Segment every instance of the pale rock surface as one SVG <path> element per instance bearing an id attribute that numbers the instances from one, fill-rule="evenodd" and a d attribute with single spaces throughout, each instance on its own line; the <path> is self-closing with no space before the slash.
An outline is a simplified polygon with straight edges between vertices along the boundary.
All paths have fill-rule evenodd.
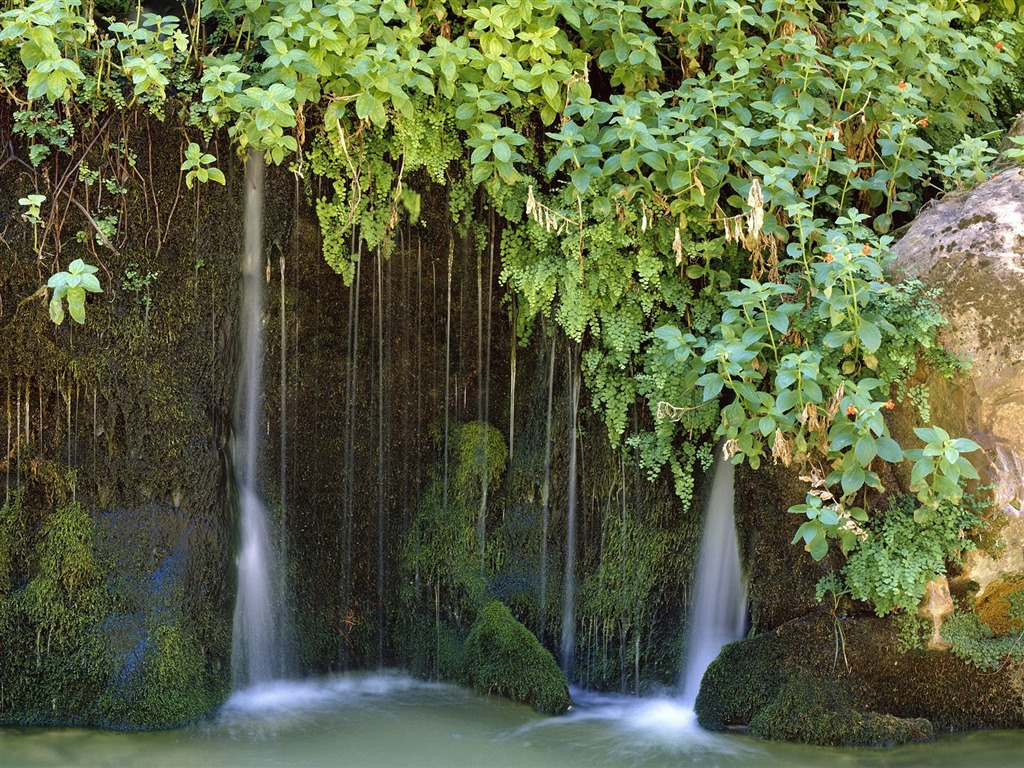
<path id="1" fill-rule="evenodd" d="M 893 249 L 898 254 L 893 268 L 898 274 L 919 278 L 928 286 L 942 289 L 938 301 L 949 321 L 939 336 L 950 352 L 972 363 L 966 378 L 946 385 L 933 381 L 932 414 L 935 423 L 951 427 L 982 445 L 985 455 L 971 455 L 985 482 L 993 483 L 996 509 L 991 517 L 993 540 L 985 548 L 969 554 L 965 575 L 980 585 L 980 594 L 1003 574 L 1024 572 L 1024 520 L 1020 512 L 1024 495 L 1024 169 L 1017 167 L 1005 171 L 970 190 L 950 196 L 922 211 Z"/>

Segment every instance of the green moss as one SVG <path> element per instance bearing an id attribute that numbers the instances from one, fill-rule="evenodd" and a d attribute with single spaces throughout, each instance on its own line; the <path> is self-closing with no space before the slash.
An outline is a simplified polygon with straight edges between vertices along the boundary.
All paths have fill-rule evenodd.
<path id="1" fill-rule="evenodd" d="M 478 496 L 484 483 L 495 484 L 504 471 L 508 458 L 508 449 L 506 439 L 499 430 L 486 422 L 474 421 L 463 425 L 457 430 L 456 445 L 456 460 L 454 480 L 453 484 L 457 495 L 464 501 L 469 503 Z"/>
<path id="2" fill-rule="evenodd" d="M 197 720 L 216 706 L 226 694 L 226 686 L 223 679 L 209 675 L 207 662 L 201 647 L 190 633 L 175 625 L 159 626 L 150 636 L 140 675 L 123 699 L 121 691 L 110 691 L 104 699 L 110 718 L 122 727 L 145 728 L 164 728 L 180 726 Z"/>
<path id="3" fill-rule="evenodd" d="M 493 600 L 483 607 L 466 640 L 463 656 L 463 681 L 479 693 L 500 695 L 531 706 L 538 711 L 551 714 L 562 714 L 572 705 L 565 678 L 550 654 L 530 631 L 513 617 L 505 605 Z"/>
<path id="4" fill-rule="evenodd" d="M 16 569 L 16 561 L 27 548 L 27 534 L 23 504 L 23 494 L 19 489 L 9 495 L 0 509 L 0 601 L 11 591 Z"/>
<path id="5" fill-rule="evenodd" d="M 951 646 L 952 653 L 966 662 L 982 670 L 992 671 L 998 669 L 1008 658 L 1018 662 L 1024 661 L 1024 649 L 1018 636 L 994 637 L 992 629 L 975 614 L 970 612 L 958 611 L 946 619 L 941 629 L 942 636 Z"/>
<path id="6" fill-rule="evenodd" d="M 102 637 L 97 624 L 109 605 L 110 596 L 103 584 L 104 571 L 94 552 L 95 525 L 77 501 L 65 501 L 49 512 L 35 535 L 23 529 L 19 535 L 27 545 L 31 539 L 33 552 L 22 576 L 29 580 L 21 586 L 11 585 L 7 595 L 0 600 L 0 632 L 5 640 L 0 646 L 0 669 L 4 670 L 4 696 L 0 701 L 0 722 L 69 722 L 90 708 L 95 694 L 101 687 L 105 672 Z M 5 516 L 21 510 L 20 495 L 4 506 Z"/>
<path id="7" fill-rule="evenodd" d="M 765 641 L 762 636 L 751 641 L 739 641 L 726 645 L 705 672 L 695 704 L 699 725 L 710 730 L 720 730 L 733 725 L 747 725 L 767 706 L 784 680 L 785 661 L 782 655 L 783 650 L 779 644 Z"/>
<path id="8" fill-rule="evenodd" d="M 763 738 L 830 746 L 883 746 L 933 740 L 934 732 L 930 721 L 920 718 L 908 719 L 874 713 L 863 714 L 852 708 L 844 691 L 834 683 L 805 675 L 786 680 L 772 698 L 755 716 L 749 724 L 751 734 Z"/>

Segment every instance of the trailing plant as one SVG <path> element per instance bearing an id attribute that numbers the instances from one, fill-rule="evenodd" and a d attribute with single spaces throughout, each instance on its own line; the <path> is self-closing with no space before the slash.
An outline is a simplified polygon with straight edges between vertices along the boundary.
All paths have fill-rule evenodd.
<path id="1" fill-rule="evenodd" d="M 920 523 L 922 508 L 910 495 L 890 496 L 887 510 L 877 518 L 865 522 L 864 537 L 848 557 L 843 576 L 850 595 L 855 599 L 869 601 L 880 617 L 900 608 L 913 614 L 924 595 L 925 585 L 934 578 L 945 573 L 947 562 L 959 562 L 962 554 L 975 546 L 966 535 L 981 522 L 980 513 L 986 504 L 970 496 L 959 507 L 946 500 L 933 512 L 927 512 L 927 526 Z"/>
<path id="2" fill-rule="evenodd" d="M 945 620 L 941 629 L 942 636 L 951 646 L 951 652 L 964 661 L 982 670 L 992 671 L 997 669 L 1008 660 L 1019 662 L 1024 661 L 1024 644 L 1021 636 L 993 637 L 991 629 L 979 619 L 975 613 L 967 611 L 957 611 Z M 1024 619 L 1024 613 L 1018 613 L 1016 619 Z"/>
<path id="3" fill-rule="evenodd" d="M 223 172 L 212 165 L 217 159 L 211 154 L 203 152 L 197 143 L 191 141 L 185 151 L 185 158 L 180 169 L 187 172 L 185 177 L 188 188 L 192 189 L 196 181 L 203 183 L 214 181 L 223 185 L 226 181 Z"/>
<path id="4" fill-rule="evenodd" d="M 832 671 L 836 670 L 840 655 L 842 655 L 845 670 L 849 672 L 851 668 L 846 652 L 846 637 L 838 611 L 843 598 L 849 596 L 850 592 L 841 575 L 833 571 L 817 582 L 815 592 L 816 600 L 820 603 L 826 603 L 832 619 L 835 648 Z"/>

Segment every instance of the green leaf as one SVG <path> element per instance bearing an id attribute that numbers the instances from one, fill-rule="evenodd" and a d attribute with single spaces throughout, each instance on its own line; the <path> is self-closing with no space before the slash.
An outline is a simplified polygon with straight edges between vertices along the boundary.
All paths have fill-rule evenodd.
<path id="1" fill-rule="evenodd" d="M 830 445 L 830 450 L 834 452 L 840 451 L 854 444 L 856 436 L 852 430 L 844 430 L 835 434 L 832 439 Z"/>
<path id="2" fill-rule="evenodd" d="M 53 323 L 57 325 L 61 325 L 64 318 L 64 314 L 62 298 L 62 293 L 60 294 L 55 293 L 49 304 L 49 314 Z"/>
<path id="3" fill-rule="evenodd" d="M 828 551 L 828 544 L 823 533 L 819 532 L 805 547 L 815 561 L 819 561 L 825 557 Z"/>
<path id="4" fill-rule="evenodd" d="M 474 164 L 471 177 L 473 184 L 481 184 L 493 175 L 493 164 L 489 161 Z"/>
<path id="5" fill-rule="evenodd" d="M 886 436 L 881 436 L 876 443 L 877 453 L 880 458 L 890 463 L 898 463 L 904 459 L 903 452 L 898 443 L 890 437 Z"/>
<path id="6" fill-rule="evenodd" d="M 877 453 L 876 444 L 875 439 L 868 435 L 863 435 L 856 441 L 855 451 L 855 455 L 858 462 L 862 467 L 868 467 Z"/>
<path id="7" fill-rule="evenodd" d="M 844 494 L 850 494 L 860 489 L 864 484 L 866 476 L 863 466 L 855 465 L 843 473 L 841 483 Z"/>
<path id="8" fill-rule="evenodd" d="M 101 293 L 102 291 L 99 281 L 93 274 L 83 274 L 81 277 L 81 285 L 86 291 L 94 293 Z"/>
<path id="9" fill-rule="evenodd" d="M 966 453 L 975 451 L 980 449 L 980 445 L 970 439 L 964 438 L 956 438 L 951 441 L 952 446 L 960 453 Z"/>
<path id="10" fill-rule="evenodd" d="M 512 150 L 506 142 L 502 140 L 497 140 L 492 146 L 491 150 L 496 160 L 500 162 L 509 162 L 512 155 Z"/>
<path id="11" fill-rule="evenodd" d="M 580 194 L 584 194 L 589 188 L 591 181 L 591 173 L 585 168 L 580 168 L 572 172 L 570 176 L 571 181 L 573 185 Z"/>
<path id="12" fill-rule="evenodd" d="M 911 487 L 914 488 L 932 474 L 934 470 L 934 464 L 925 458 L 916 462 L 912 470 L 911 477 Z"/>
<path id="13" fill-rule="evenodd" d="M 791 543 L 795 544 L 802 540 L 805 544 L 809 542 L 818 535 L 821 529 L 821 524 L 814 518 L 803 523 L 797 530 Z M 790 510 L 793 512 L 795 508 Z"/>
<path id="14" fill-rule="evenodd" d="M 86 294 L 83 288 L 77 286 L 69 289 L 67 293 L 68 309 L 70 314 L 75 321 L 80 324 L 84 324 L 85 320 L 85 300 Z"/>
<path id="15" fill-rule="evenodd" d="M 864 347 L 868 352 L 873 353 L 877 351 L 881 344 L 881 334 L 878 328 L 875 324 L 865 320 L 862 320 L 858 329 L 858 337 Z"/>
<path id="16" fill-rule="evenodd" d="M 980 477 L 977 471 L 971 463 L 965 457 L 960 457 L 957 461 L 956 465 L 959 470 L 962 478 L 972 480 L 978 480 Z"/>
<path id="17" fill-rule="evenodd" d="M 818 516 L 818 520 L 825 526 L 836 526 L 839 522 L 839 518 L 837 513 L 832 507 L 827 507 L 822 509 Z"/>
<path id="18" fill-rule="evenodd" d="M 828 332 L 823 339 L 823 342 L 826 346 L 834 348 L 842 347 L 852 336 L 852 332 L 848 331 L 843 331 L 836 330 Z"/>

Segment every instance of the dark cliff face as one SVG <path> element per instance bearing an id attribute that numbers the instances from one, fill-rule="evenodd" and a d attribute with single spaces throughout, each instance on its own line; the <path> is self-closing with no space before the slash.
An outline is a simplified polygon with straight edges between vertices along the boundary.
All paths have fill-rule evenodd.
<path id="1" fill-rule="evenodd" d="M 1 722 L 168 728 L 216 708 L 229 689 L 235 543 L 231 459 L 243 180 L 226 141 L 213 139 L 228 184 L 186 187 L 179 173 L 181 130 L 140 117 L 83 128 L 71 156 L 58 153 L 33 169 L 24 148 L 0 169 L 11 203 L 3 214 L 0 280 L 0 407 L 9 435 L 0 469 L 0 616 Z M 551 650 L 560 644 L 565 577 L 572 342 L 538 322 L 528 344 L 513 348 L 512 305 L 501 284 L 496 232 L 462 236 L 452 224 L 444 190 L 424 189 L 421 223 L 398 227 L 392 252 L 362 251 L 357 281 L 350 288 L 325 265 L 315 210 L 321 182 L 271 167 L 265 186 L 264 347 L 260 491 L 288 557 L 286 598 L 296 617 L 295 658 L 302 674 L 385 664 L 462 679 L 458 649 L 484 600 L 499 599 Z M 577 678 L 587 686 L 625 690 L 675 683 L 681 650 L 690 565 L 699 532 L 699 501 L 684 511 L 665 478 L 652 482 L 627 451 L 612 448 L 584 390 L 579 427 L 575 629 Z M 52 325 L 40 287 L 77 257 L 97 267 L 103 292 L 87 296 L 85 324 Z M 509 455 L 500 475 L 482 484 L 469 434 L 497 434 Z M 411 534 L 444 519 L 459 536 L 453 549 L 438 539 L 425 552 Z M 547 433 L 551 432 L 547 546 L 542 533 Z M 445 585 L 426 576 L 427 561 L 463 569 Z M 31 194 L 47 195 L 35 217 L 14 201 Z M 649 418 L 642 403 L 630 415 L 635 428 Z M 486 553 L 477 557 L 481 509 Z M 439 490 L 447 472 L 451 497 Z"/>
<path id="2" fill-rule="evenodd" d="M 5 640 L 0 651 L 4 682 L 0 721 L 163 727 L 190 720 L 214 706 L 224 694 L 229 666 L 232 549 L 225 448 L 228 444 L 239 231 L 239 179 L 232 177 L 227 188 L 203 187 L 198 196 L 179 183 L 178 133 L 157 122 L 126 126 L 107 124 L 97 137 L 83 129 L 79 152 L 33 168 L 17 155 L 2 168 L 4 188 L 10 191 L 0 269 L 0 387 L 7 439 L 0 471 L 0 499 L 8 499 L 0 539 L 0 622 Z M 77 257 L 96 267 L 103 291 L 87 298 L 85 324 L 52 325 L 40 287 Z M 37 222 L 24 221 L 16 200 L 32 193 L 46 194 Z M 111 248 L 97 242 L 94 226 L 79 213 L 79 203 L 104 223 Z"/>

